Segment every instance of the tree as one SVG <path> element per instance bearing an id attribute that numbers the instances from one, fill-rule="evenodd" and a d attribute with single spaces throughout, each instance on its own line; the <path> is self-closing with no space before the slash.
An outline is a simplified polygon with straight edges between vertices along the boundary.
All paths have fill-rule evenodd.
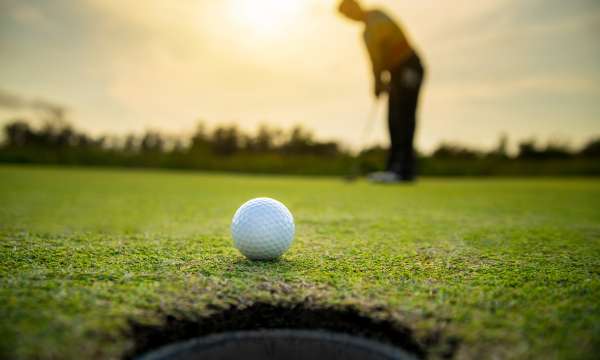
<path id="1" fill-rule="evenodd" d="M 463 146 L 459 145 L 446 143 L 442 143 L 433 153 L 432 155 L 434 158 L 445 159 L 475 159 L 481 157 L 481 153 L 479 151 L 473 150 Z"/>
<path id="2" fill-rule="evenodd" d="M 216 128 L 212 135 L 211 147 L 214 153 L 218 155 L 222 155 L 227 156 L 235 154 L 239 150 L 241 137 L 237 128 L 234 124 L 231 126 L 225 126 Z"/>
<path id="3" fill-rule="evenodd" d="M 559 159 L 564 159 L 572 157 L 572 154 L 570 150 L 567 145 L 556 143 L 551 143 L 547 144 L 545 148 L 539 148 L 536 144 L 535 140 L 531 139 L 523 141 L 519 144 L 519 152 L 517 157 L 520 159 L 536 160 Z"/>
<path id="4" fill-rule="evenodd" d="M 580 152 L 579 155 L 588 158 L 600 158 L 600 137 L 589 141 Z"/>
<path id="5" fill-rule="evenodd" d="M 204 152 L 210 148 L 210 143 L 208 135 L 206 133 L 205 126 L 203 122 L 199 122 L 193 135 L 192 135 L 190 147 L 190 151 L 195 152 Z"/>
<path id="6" fill-rule="evenodd" d="M 520 159 L 537 159 L 541 156 L 540 155 L 535 143 L 535 140 L 526 140 L 521 142 L 518 146 L 519 148 L 517 157 Z"/>
<path id="7" fill-rule="evenodd" d="M 498 144 L 495 150 L 492 151 L 492 152 L 487 155 L 493 158 L 504 159 L 508 159 L 509 158 L 508 151 L 508 146 L 509 140 L 507 135 L 506 134 L 502 134 L 499 139 Z"/>
<path id="8" fill-rule="evenodd" d="M 136 138 L 135 135 L 130 134 L 126 137 L 123 149 L 124 152 L 130 154 L 135 153 L 139 150 L 137 145 L 138 143 Z"/>
<path id="9" fill-rule="evenodd" d="M 312 133 L 304 129 L 300 126 L 295 126 L 292 130 L 287 141 L 281 146 L 282 152 L 289 154 L 306 154 L 310 153 L 310 149 L 314 142 Z"/>
<path id="10" fill-rule="evenodd" d="M 158 153 L 163 152 L 164 148 L 164 140 L 160 133 L 152 131 L 148 131 L 142 139 L 140 147 L 143 153 Z"/>
<path id="11" fill-rule="evenodd" d="M 31 144 L 32 139 L 34 134 L 28 123 L 22 120 L 15 120 L 5 125 L 4 129 L 5 139 L 6 146 L 11 147 L 23 147 Z"/>
<path id="12" fill-rule="evenodd" d="M 265 125 L 261 125 L 255 138 L 254 143 L 254 151 L 261 153 L 271 152 L 275 145 L 275 140 L 277 135 L 277 131 L 271 129 Z"/>

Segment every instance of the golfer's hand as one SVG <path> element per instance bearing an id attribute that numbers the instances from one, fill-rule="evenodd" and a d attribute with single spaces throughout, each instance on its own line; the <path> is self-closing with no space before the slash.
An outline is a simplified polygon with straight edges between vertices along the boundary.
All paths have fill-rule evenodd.
<path id="1" fill-rule="evenodd" d="M 385 86 L 382 81 L 376 81 L 374 87 L 374 94 L 376 98 L 378 98 L 386 91 Z"/>
<path id="2" fill-rule="evenodd" d="M 382 94 L 387 93 L 389 93 L 391 85 L 386 81 L 381 80 L 383 81 L 376 81 L 374 87 L 374 94 L 376 98 L 379 98 Z"/>

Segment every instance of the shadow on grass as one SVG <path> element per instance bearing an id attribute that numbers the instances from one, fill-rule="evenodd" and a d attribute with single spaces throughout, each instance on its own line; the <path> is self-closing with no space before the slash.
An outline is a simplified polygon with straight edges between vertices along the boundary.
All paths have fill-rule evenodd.
<path id="1" fill-rule="evenodd" d="M 308 267 L 305 263 L 283 258 L 265 261 L 266 260 L 257 261 L 239 257 L 232 261 L 229 268 L 233 273 L 230 275 L 241 274 L 247 275 L 254 274 L 279 274 L 290 273 L 306 269 Z"/>
<path id="2" fill-rule="evenodd" d="M 272 260 L 252 260 L 245 258 L 238 258 L 233 261 L 234 265 L 238 267 L 242 267 L 250 269 L 269 269 L 273 268 L 278 267 L 292 268 L 296 262 L 289 260 L 285 258 L 280 258 Z"/>

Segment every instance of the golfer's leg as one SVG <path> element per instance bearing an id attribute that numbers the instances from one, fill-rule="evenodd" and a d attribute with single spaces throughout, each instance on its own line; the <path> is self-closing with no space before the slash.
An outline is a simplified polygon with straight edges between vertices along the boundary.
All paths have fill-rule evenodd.
<path id="1" fill-rule="evenodd" d="M 414 180 L 416 176 L 416 158 L 414 148 L 415 120 L 414 111 L 412 115 L 408 112 L 405 119 L 402 144 L 402 173 L 400 174 L 403 180 Z"/>
<path id="2" fill-rule="evenodd" d="M 388 124 L 390 137 L 390 148 L 386 170 L 389 171 L 399 173 L 400 169 L 400 165 L 399 164 L 401 160 L 399 156 L 400 151 L 401 133 L 401 128 L 399 123 L 399 119 L 401 115 L 402 106 L 400 97 L 398 91 L 392 89 L 389 94 Z"/>
<path id="3" fill-rule="evenodd" d="M 402 123 L 403 125 L 402 152 L 402 159 L 403 169 L 401 175 L 404 180 L 414 180 L 417 174 L 416 167 L 416 154 L 414 148 L 414 142 L 417 120 L 417 111 L 423 76 L 423 70 L 420 63 L 415 65 L 413 70 L 418 76 L 416 83 L 412 84 L 404 89 L 404 103 Z"/>
<path id="4" fill-rule="evenodd" d="M 411 99 L 410 110 L 410 123 L 407 141 L 407 146 L 411 146 L 407 150 L 407 172 L 404 179 L 413 180 L 417 177 L 417 157 L 414 148 L 414 141 L 417 123 L 417 117 L 420 94 L 423 82 L 424 70 L 420 64 L 416 69 L 419 75 L 419 80 L 417 85 L 412 89 L 410 99 Z"/>
<path id="5" fill-rule="evenodd" d="M 398 114 L 395 123 L 398 129 L 396 142 L 397 146 L 397 156 L 396 171 L 403 179 L 409 170 L 410 162 L 409 158 L 410 154 L 409 152 L 411 140 L 411 128 L 409 91 L 405 88 L 401 88 L 399 92 L 398 107 Z"/>

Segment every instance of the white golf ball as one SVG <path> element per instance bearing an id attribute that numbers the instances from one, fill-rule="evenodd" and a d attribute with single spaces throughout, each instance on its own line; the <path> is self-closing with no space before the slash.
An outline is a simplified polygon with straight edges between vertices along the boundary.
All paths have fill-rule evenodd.
<path id="1" fill-rule="evenodd" d="M 293 241 L 295 232 L 295 226 L 293 217 L 291 213 L 281 202 L 268 198 L 258 198 L 249 201 L 244 204 L 238 209 L 233 218 L 231 229 L 234 245 L 238 250 L 248 258 L 252 260 L 269 260 L 278 258 L 290 247 Z"/>

